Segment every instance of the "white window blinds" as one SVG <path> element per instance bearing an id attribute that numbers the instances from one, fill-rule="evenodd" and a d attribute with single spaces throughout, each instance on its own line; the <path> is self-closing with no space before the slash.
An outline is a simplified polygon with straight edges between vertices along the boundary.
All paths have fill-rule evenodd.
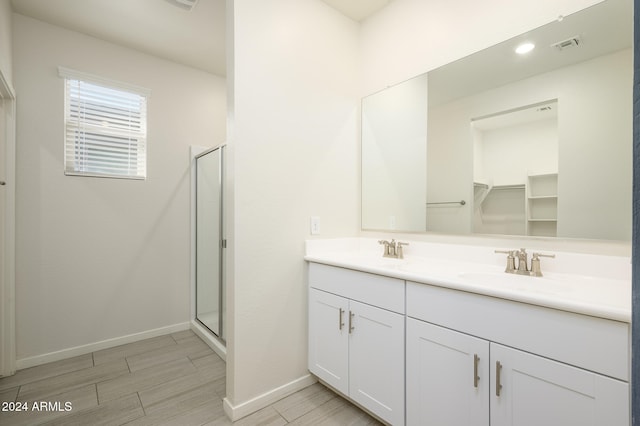
<path id="1" fill-rule="evenodd" d="M 98 78 L 87 78 L 88 75 L 60 68 L 60 75 L 65 78 L 65 174 L 72 175 L 141 179 L 146 179 L 147 122 L 147 95 L 134 91 L 123 89 Z"/>

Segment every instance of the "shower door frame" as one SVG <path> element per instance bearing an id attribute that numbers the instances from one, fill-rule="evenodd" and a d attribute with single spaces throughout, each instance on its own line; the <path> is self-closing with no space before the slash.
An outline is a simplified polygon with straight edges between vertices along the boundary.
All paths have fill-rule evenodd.
<path id="1" fill-rule="evenodd" d="M 226 245 L 226 240 L 224 230 L 224 161 L 226 144 L 221 144 L 211 148 L 205 148 L 192 146 L 193 171 L 192 176 L 192 206 L 193 210 L 192 217 L 193 222 L 192 227 L 193 242 L 192 247 L 193 252 L 192 259 L 192 318 L 197 324 L 210 332 L 214 338 L 225 344 L 227 340 L 222 332 L 225 321 L 223 313 L 223 308 L 225 293 L 223 288 L 225 279 L 224 266 L 224 249 Z M 220 216 L 219 227 L 219 252 L 218 259 L 219 263 L 218 278 L 219 285 L 218 290 L 218 332 L 213 330 L 198 318 L 197 271 L 197 264 L 198 260 L 197 247 L 198 229 L 197 224 L 198 218 L 197 205 L 197 188 L 198 182 L 197 175 L 198 159 L 218 150 L 220 151 L 220 158 L 219 179 L 220 185 L 219 198 Z"/>

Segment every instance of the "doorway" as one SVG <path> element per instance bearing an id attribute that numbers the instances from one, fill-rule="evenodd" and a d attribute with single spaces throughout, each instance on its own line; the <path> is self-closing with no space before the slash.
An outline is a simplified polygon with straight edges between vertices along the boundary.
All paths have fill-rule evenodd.
<path id="1" fill-rule="evenodd" d="M 0 69 L 0 376 L 7 376 L 15 373 L 16 365 L 15 331 L 15 172 L 15 95 Z"/>

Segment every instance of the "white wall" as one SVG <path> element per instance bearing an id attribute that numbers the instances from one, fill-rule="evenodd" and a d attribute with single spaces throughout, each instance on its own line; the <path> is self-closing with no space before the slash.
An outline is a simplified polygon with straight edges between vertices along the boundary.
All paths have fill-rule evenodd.
<path id="1" fill-rule="evenodd" d="M 474 162 L 479 158 L 482 163 L 481 167 L 481 177 L 479 178 L 478 170 L 474 168 L 474 181 L 487 182 L 493 185 L 503 185 L 526 184 L 528 174 L 558 173 L 558 125 L 556 117 L 537 121 L 482 131 L 480 135 L 480 144 L 478 149 L 474 148 Z"/>
<path id="2" fill-rule="evenodd" d="M 17 317 L 17 356 L 19 360 L 73 347 L 189 321 L 190 246 L 189 205 L 189 145 L 215 145 L 225 139 L 225 81 L 216 76 L 111 44 L 14 13 L 14 79 L 18 108 L 16 313 Z M 148 104 L 148 179 L 141 181 L 63 176 L 63 80 L 58 77 L 58 65 L 149 88 L 152 92 Z"/>
<path id="3" fill-rule="evenodd" d="M 361 34 L 362 76 L 363 95 L 367 95 L 443 65 L 550 22 L 562 15 L 566 16 L 602 0 L 490 0 L 486 1 L 468 0 L 445 1 L 395 0 L 382 10 L 363 22 Z"/>
<path id="4" fill-rule="evenodd" d="M 261 406 L 268 398 L 249 401 L 281 386 L 294 383 L 307 375 L 307 300 L 304 240 L 310 237 L 309 216 L 320 216 L 322 237 L 355 236 L 359 231 L 358 68 L 358 26 L 319 0 L 237 0 L 227 2 L 227 8 L 232 11 L 231 36 L 233 55 L 228 71 L 231 94 L 229 132 L 229 166 L 234 188 L 229 260 L 231 264 L 229 280 L 227 403 L 239 412 Z"/>
<path id="5" fill-rule="evenodd" d="M 12 8 L 9 0 L 0 0 L 0 70 L 9 84 L 12 84 Z"/>

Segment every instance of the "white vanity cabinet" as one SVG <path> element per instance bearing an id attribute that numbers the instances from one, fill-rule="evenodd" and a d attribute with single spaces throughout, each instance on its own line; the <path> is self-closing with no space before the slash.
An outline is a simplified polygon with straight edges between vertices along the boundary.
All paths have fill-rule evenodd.
<path id="1" fill-rule="evenodd" d="M 406 364 L 407 369 L 406 384 L 406 417 L 407 425 L 487 426 L 489 425 L 489 343 L 490 342 L 411 318 L 407 318 Z"/>
<path id="2" fill-rule="evenodd" d="M 629 375 L 628 324 L 443 288 L 407 282 L 407 425 L 445 425 L 537 426 L 541 425 L 582 426 L 586 425 L 628 426 L 630 421 L 629 410 Z"/>
<path id="3" fill-rule="evenodd" d="M 311 263 L 309 269 L 309 370 L 321 380 L 392 425 L 404 425 L 404 365 L 404 321 L 404 281 L 356 271 Z"/>
<path id="4" fill-rule="evenodd" d="M 309 370 L 336 390 L 346 395 L 349 393 L 349 336 L 345 316 L 349 314 L 349 300 L 340 296 L 310 288 L 309 293 Z"/>
<path id="5" fill-rule="evenodd" d="M 629 387 L 627 383 L 562 363 L 493 343 L 491 343 L 491 355 L 490 366 L 493 370 L 491 383 L 491 426 L 528 426 L 547 425 L 580 426 L 590 425 L 629 426 Z M 499 397 L 496 386 L 501 386 Z M 498 362 L 500 372 L 498 377 Z"/>

